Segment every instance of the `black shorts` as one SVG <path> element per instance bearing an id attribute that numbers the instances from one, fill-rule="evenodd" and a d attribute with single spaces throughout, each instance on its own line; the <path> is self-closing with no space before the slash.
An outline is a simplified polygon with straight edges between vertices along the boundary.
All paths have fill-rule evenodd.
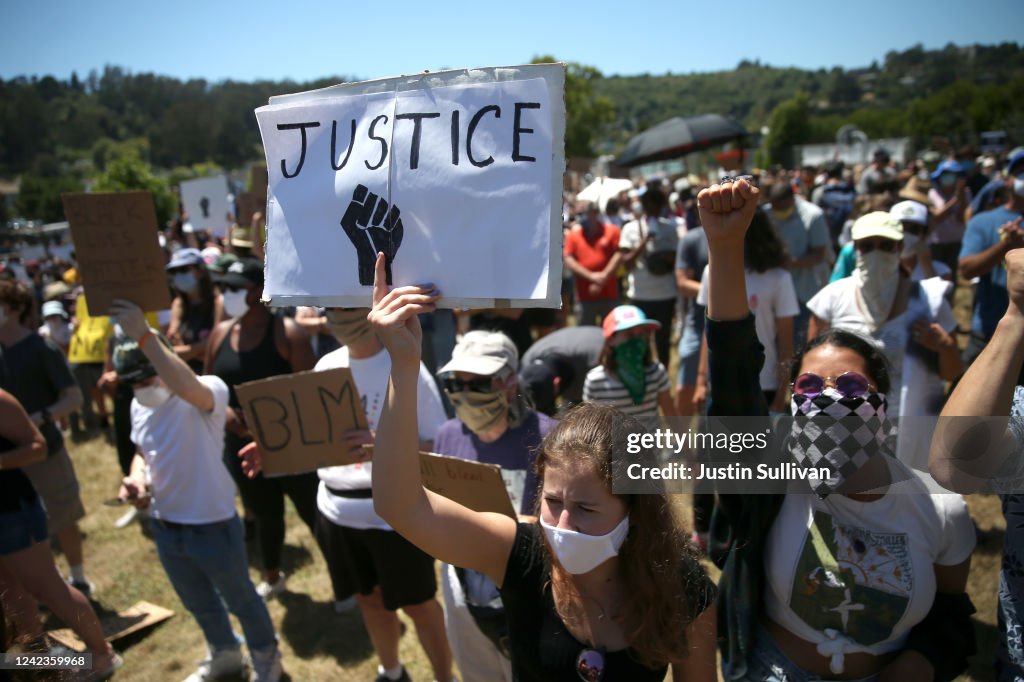
<path id="1" fill-rule="evenodd" d="M 434 559 L 395 532 L 376 529 L 357 529 L 336 525 L 318 510 L 316 538 L 326 559 L 336 599 L 343 600 L 356 593 L 368 595 L 379 585 L 385 608 L 393 611 L 406 606 L 414 606 L 435 598 L 437 588 Z"/>

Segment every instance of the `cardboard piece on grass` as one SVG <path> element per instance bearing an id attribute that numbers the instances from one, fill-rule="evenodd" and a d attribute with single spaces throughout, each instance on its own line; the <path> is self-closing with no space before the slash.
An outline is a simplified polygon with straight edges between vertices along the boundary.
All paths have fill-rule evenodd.
<path id="1" fill-rule="evenodd" d="M 188 215 L 188 220 L 194 231 L 206 230 L 218 237 L 224 237 L 230 224 L 228 215 L 231 211 L 228 202 L 229 191 L 226 177 L 222 174 L 182 182 L 180 186 L 181 202 Z"/>
<path id="2" fill-rule="evenodd" d="M 238 385 L 235 389 L 245 414 L 247 426 L 258 443 L 263 454 L 262 467 L 265 476 L 275 476 L 306 472 L 325 467 L 354 463 L 340 444 L 346 431 L 369 428 L 352 372 L 347 368 L 336 368 L 324 371 L 309 371 L 273 377 Z"/>
<path id="3" fill-rule="evenodd" d="M 173 617 L 175 612 L 160 606 L 144 601 L 139 601 L 129 608 L 116 613 L 109 613 L 100 617 L 100 624 L 106 641 L 112 642 L 156 625 Z M 49 638 L 70 649 L 77 652 L 83 652 L 88 648 L 70 628 L 64 628 L 46 633 Z"/>
<path id="4" fill-rule="evenodd" d="M 442 307 L 556 307 L 560 306 L 562 175 L 564 167 L 564 64 L 544 64 L 448 71 L 342 85 L 309 92 L 271 98 L 269 105 L 256 109 L 269 171 L 266 299 L 275 305 L 369 306 L 371 298 L 375 252 L 385 251 L 389 282 L 396 286 L 432 281 L 443 292 Z"/>
<path id="5" fill-rule="evenodd" d="M 164 266 L 165 261 L 159 244 L 155 208 L 150 192 L 124 192 L 120 193 L 77 193 L 61 194 L 64 210 L 70 225 L 79 270 L 89 303 L 90 312 L 94 315 L 108 314 L 111 301 L 116 298 L 132 301 L 145 311 L 156 311 L 169 308 L 171 303 Z"/>

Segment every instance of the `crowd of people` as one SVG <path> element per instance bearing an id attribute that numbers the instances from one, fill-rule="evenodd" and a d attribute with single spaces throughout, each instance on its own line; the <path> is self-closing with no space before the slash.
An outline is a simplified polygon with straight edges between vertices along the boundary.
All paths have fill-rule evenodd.
<path id="1" fill-rule="evenodd" d="M 74 261 L 28 261 L 8 253 L 0 277 L 0 566 L 5 649 L 46 650 L 37 603 L 74 629 L 94 657 L 81 679 L 104 679 L 124 664 L 99 631 L 78 523 L 86 514 L 64 433 L 76 442 L 104 433 L 114 447 L 123 482 L 117 496 L 133 506 L 115 524 L 148 523 L 166 577 L 201 630 L 208 650 L 189 681 L 213 680 L 251 670 L 253 680 L 278 680 L 285 666 L 266 602 L 288 590 L 284 547 L 287 497 L 318 545 L 338 613 L 358 608 L 378 661 L 378 681 L 410 679 L 399 655 L 400 610 L 410 618 L 435 680 L 664 680 L 781 680 L 954 679 L 975 652 L 966 585 L 976 535 L 963 498 L 936 486 L 972 493 L 978 479 L 959 475 L 970 447 L 937 448 L 917 417 L 1003 415 L 1004 447 L 985 475 L 1004 484 L 1006 514 L 1019 513 L 1024 402 L 1024 149 L 979 158 L 972 150 L 898 165 L 880 148 L 866 168 L 843 165 L 759 171 L 708 182 L 696 176 L 650 179 L 600 205 L 565 198 L 563 309 L 454 311 L 437 306 L 445 294 L 432 286 L 387 288 L 380 257 L 371 308 L 268 309 L 261 301 L 264 272 L 259 232 L 233 231 L 224 239 L 186 229 L 184 218 L 161 234 L 172 306 L 152 313 L 119 299 L 106 315 L 91 314 Z M 620 494 L 614 460 L 647 417 L 795 416 L 787 453 L 799 467 L 827 466 L 832 474 L 798 494 L 694 495 L 691 519 L 669 494 Z M 269 478 L 234 387 L 259 378 L 343 367 L 351 370 L 369 426 L 342 435 L 337 466 Z M 423 488 L 415 459 L 421 450 L 499 466 L 517 518 L 473 511 Z M 1000 583 L 998 679 L 1024 678 L 1024 648 L 1020 635 L 1024 579 L 1008 570 Z M 957 290 L 973 298 L 970 330 L 960 330 L 952 313 Z M 859 424 L 856 447 L 841 443 L 839 419 Z M 260 580 L 250 580 L 247 540 L 260 548 Z M 1024 555 L 1017 528 L 1007 534 L 1006 557 Z M 50 548 L 53 537 L 68 564 L 66 579 Z M 722 570 L 717 585 L 707 576 L 702 557 Z M 660 453 L 644 450 L 637 461 L 659 462 Z"/>

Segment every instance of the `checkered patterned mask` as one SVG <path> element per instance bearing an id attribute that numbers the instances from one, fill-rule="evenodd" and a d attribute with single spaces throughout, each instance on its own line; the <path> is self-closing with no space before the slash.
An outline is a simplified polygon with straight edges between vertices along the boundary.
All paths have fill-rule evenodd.
<path id="1" fill-rule="evenodd" d="M 892 452 L 890 437 L 893 430 L 886 417 L 887 400 L 884 394 L 872 392 L 863 397 L 846 397 L 830 386 L 816 397 L 794 394 L 791 401 L 793 420 L 790 437 L 790 449 L 798 464 L 803 467 L 827 467 L 832 475 L 826 479 L 807 479 L 815 493 L 823 499 L 833 492 L 876 454 Z"/>

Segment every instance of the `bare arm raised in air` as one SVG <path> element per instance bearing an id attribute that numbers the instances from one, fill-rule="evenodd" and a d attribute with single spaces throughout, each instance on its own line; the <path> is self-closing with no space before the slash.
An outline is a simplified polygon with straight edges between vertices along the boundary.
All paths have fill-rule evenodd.
<path id="1" fill-rule="evenodd" d="M 502 585 L 507 562 L 515 538 L 516 524 L 513 519 L 499 514 L 475 512 L 453 501 L 424 489 L 421 481 L 418 450 L 417 391 L 422 333 L 417 315 L 434 310 L 440 294 L 431 287 L 402 287 L 389 291 L 386 282 L 383 254 L 378 254 L 375 269 L 372 309 L 368 319 L 391 357 L 392 367 L 388 395 L 379 421 L 373 460 L 373 499 L 376 512 L 404 537 L 428 554 L 442 561 L 484 573 L 498 585 Z"/>
<path id="2" fill-rule="evenodd" d="M 1010 303 L 992 338 L 958 383 L 943 408 L 932 443 L 929 466 L 931 474 L 943 487 L 960 492 L 972 492 L 980 488 L 988 478 L 997 472 L 1014 445 L 1006 430 L 1013 393 L 1024 363 L 1024 249 L 1016 249 L 1006 254 L 1007 287 Z M 984 434 L 975 428 L 988 432 L 984 439 L 989 446 L 982 451 L 978 450 Z M 970 420 L 963 417 L 981 417 L 980 421 Z"/>

